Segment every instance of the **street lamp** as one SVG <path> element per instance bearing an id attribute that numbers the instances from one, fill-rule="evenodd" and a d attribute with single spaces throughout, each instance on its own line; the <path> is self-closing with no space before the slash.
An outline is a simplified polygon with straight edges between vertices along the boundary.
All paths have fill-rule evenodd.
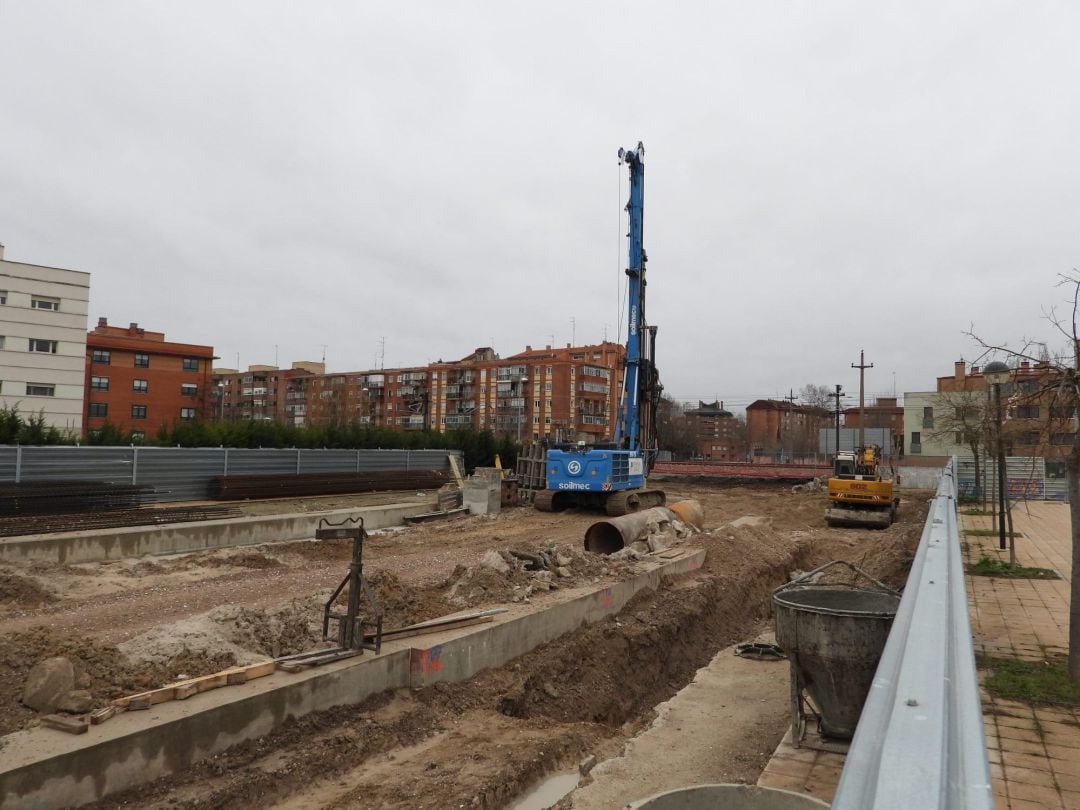
<path id="1" fill-rule="evenodd" d="M 219 399 L 219 417 L 220 421 L 224 421 L 224 389 L 225 387 L 223 382 L 219 381 L 217 384 L 217 388 Z"/>
<path id="2" fill-rule="evenodd" d="M 997 445 L 999 533 L 999 549 L 1003 551 L 1008 548 L 1006 540 L 1005 493 L 1005 456 L 1003 438 L 1003 422 L 1001 392 L 1001 385 L 1009 380 L 1011 372 L 1008 366 L 1000 361 L 992 361 L 983 368 L 983 376 L 993 387 L 995 402 L 995 414 Z"/>

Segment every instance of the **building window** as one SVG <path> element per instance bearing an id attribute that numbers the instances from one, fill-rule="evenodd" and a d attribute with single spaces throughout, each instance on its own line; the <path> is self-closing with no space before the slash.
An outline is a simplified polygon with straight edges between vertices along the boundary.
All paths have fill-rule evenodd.
<path id="1" fill-rule="evenodd" d="M 90 386 L 92 390 L 103 391 L 109 391 L 109 377 L 92 376 Z"/>
<path id="2" fill-rule="evenodd" d="M 188 383 L 183 383 L 181 386 L 181 396 L 196 396 L 198 391 L 198 387 L 196 384 Z"/>
<path id="3" fill-rule="evenodd" d="M 108 350 L 93 350 L 92 355 L 92 362 L 98 364 L 109 365 L 111 362 L 111 352 Z"/>
<path id="4" fill-rule="evenodd" d="M 922 428 L 934 428 L 934 415 L 932 406 L 925 406 L 923 409 Z"/>
<path id="5" fill-rule="evenodd" d="M 60 307 L 60 299 L 35 296 L 31 296 L 31 308 L 43 310 L 59 311 Z"/>
<path id="6" fill-rule="evenodd" d="M 41 339 L 29 338 L 29 351 L 33 352 L 48 353 L 57 353 L 57 341 Z"/>
<path id="7" fill-rule="evenodd" d="M 107 403 L 89 403 L 89 417 L 106 417 L 108 408 Z"/>
<path id="8" fill-rule="evenodd" d="M 199 360 L 195 358 L 184 357 L 182 363 L 183 371 L 188 371 L 197 372 L 199 369 Z"/>
<path id="9" fill-rule="evenodd" d="M 7 291 L 0 291 L 0 305 L 2 305 L 6 304 L 7 295 Z"/>
<path id="10" fill-rule="evenodd" d="M 143 419 L 147 418 L 147 405 L 133 405 L 131 411 L 131 417 L 134 419 Z"/>
<path id="11" fill-rule="evenodd" d="M 546 373 L 549 377 L 552 373 L 552 367 L 547 365 L 546 369 Z"/>
<path id="12" fill-rule="evenodd" d="M 1067 432 L 1054 432 L 1051 437 L 1051 444 L 1056 445 L 1070 445 L 1074 443 L 1076 434 Z"/>
<path id="13" fill-rule="evenodd" d="M 51 384 L 33 383 L 26 383 L 26 396 L 46 396 L 51 397 L 55 396 L 55 386 Z"/>
<path id="14" fill-rule="evenodd" d="M 921 432 L 914 431 L 911 433 L 910 452 L 913 454 L 917 454 L 921 453 Z"/>
<path id="15" fill-rule="evenodd" d="M 1038 419 L 1040 414 L 1040 410 L 1039 406 L 1019 406 L 1017 409 L 1017 417 L 1023 419 Z"/>
<path id="16" fill-rule="evenodd" d="M 134 379 L 133 382 L 133 391 L 137 393 L 148 393 L 148 381 L 143 379 Z"/>
<path id="17" fill-rule="evenodd" d="M 195 413 L 196 413 L 194 408 L 180 408 L 180 415 L 181 419 L 186 420 L 193 420 L 195 417 Z"/>
<path id="18" fill-rule="evenodd" d="M 134 358 L 134 366 L 137 368 L 148 368 L 150 365 L 150 356 L 146 353 L 135 353 Z"/>

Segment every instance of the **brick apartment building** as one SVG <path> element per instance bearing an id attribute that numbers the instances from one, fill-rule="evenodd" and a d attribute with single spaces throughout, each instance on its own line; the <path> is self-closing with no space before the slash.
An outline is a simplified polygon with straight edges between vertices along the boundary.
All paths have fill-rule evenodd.
<path id="1" fill-rule="evenodd" d="M 612 438 L 621 390 L 625 348 L 620 344 L 606 342 L 587 346 L 537 349 L 527 346 L 525 351 L 507 358 L 499 358 L 490 347 L 481 348 L 459 361 L 429 365 L 431 394 L 428 427 L 437 430 L 465 426 L 510 435 L 523 440 L 575 441 L 598 442 Z"/>
<path id="2" fill-rule="evenodd" d="M 722 401 L 707 403 L 700 401 L 698 407 L 684 412 L 684 416 L 696 446 L 696 453 L 699 457 L 709 460 L 736 461 L 744 461 L 747 453 L 746 437 L 746 425 L 731 412 L 725 409 Z"/>
<path id="3" fill-rule="evenodd" d="M 763 399 L 754 402 L 747 407 L 747 440 L 750 454 L 755 459 L 815 453 L 818 448 L 818 432 L 821 427 L 830 427 L 830 414 L 825 410 L 783 400 Z"/>
<path id="4" fill-rule="evenodd" d="M 358 424 L 400 430 L 447 430 L 463 426 L 528 439 L 603 441 L 612 435 L 622 382 L 623 345 L 608 342 L 590 346 L 532 349 L 502 359 L 489 347 L 481 347 L 463 359 L 449 362 L 438 361 L 427 366 L 328 373 L 317 363 L 294 363 L 292 369 L 282 370 L 269 366 L 251 366 L 246 372 L 216 368 L 212 384 L 214 403 L 212 418 L 277 421 L 297 425 Z"/>
<path id="5" fill-rule="evenodd" d="M 87 334 L 85 364 L 86 434 L 100 429 L 107 423 L 133 435 L 136 440 L 154 435 L 162 428 L 172 428 L 177 422 L 207 418 L 213 354 L 213 347 L 165 341 L 165 333 L 148 331 L 133 323 L 126 327 L 109 326 L 105 318 L 100 318 L 97 327 Z"/>
<path id="6" fill-rule="evenodd" d="M 250 365 L 246 371 L 226 368 L 214 368 L 212 375 L 211 398 L 212 407 L 208 414 L 210 419 L 268 421 L 301 426 L 306 424 L 308 397 L 313 381 L 325 372 L 325 364 L 312 361 L 299 361 L 293 363 L 291 368 L 283 369 L 268 365 Z"/>
<path id="7" fill-rule="evenodd" d="M 863 411 L 865 422 L 860 417 L 860 410 L 857 406 L 848 408 L 843 411 L 845 427 L 854 429 L 865 428 L 884 428 L 892 431 L 894 454 L 902 456 L 904 448 L 904 407 L 898 404 L 898 397 L 878 397 L 873 404 L 864 406 Z"/>

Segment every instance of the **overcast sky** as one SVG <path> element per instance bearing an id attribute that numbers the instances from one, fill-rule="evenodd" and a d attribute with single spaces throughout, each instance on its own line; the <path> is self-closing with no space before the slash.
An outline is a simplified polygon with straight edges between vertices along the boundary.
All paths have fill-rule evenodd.
<path id="1" fill-rule="evenodd" d="M 1051 334 L 1041 309 L 1064 298 L 1055 275 L 1080 265 L 1080 5 L 1063 3 L 997 2 L 406 3 L 322 2 L 0 2 L 0 236 L 7 258 L 92 272 L 90 316 L 166 332 L 167 339 L 213 345 L 224 366 L 270 363 L 325 357 L 331 371 L 360 370 L 379 364 L 384 337 L 386 367 L 457 358 L 484 344 L 506 356 L 531 346 L 619 339 L 627 180 L 615 152 L 642 139 L 646 147 L 645 243 L 649 258 L 647 315 L 659 327 L 658 363 L 667 391 L 678 399 L 719 398 L 736 407 L 813 382 L 857 391 L 859 348 L 873 364 L 867 391 L 926 390 L 960 358 L 978 354 L 964 329 L 1002 339 Z"/>

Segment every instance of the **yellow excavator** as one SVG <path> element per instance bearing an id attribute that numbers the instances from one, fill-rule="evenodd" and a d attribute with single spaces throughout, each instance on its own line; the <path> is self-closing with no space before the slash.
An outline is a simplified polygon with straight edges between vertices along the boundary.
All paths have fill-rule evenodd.
<path id="1" fill-rule="evenodd" d="M 835 458 L 833 476 L 827 481 L 828 503 L 825 518 L 829 526 L 853 526 L 879 528 L 886 528 L 893 523 L 899 503 L 894 478 L 883 476 L 881 466 L 881 448 L 875 444 L 858 449 L 854 452 L 844 451 L 838 452 Z"/>

